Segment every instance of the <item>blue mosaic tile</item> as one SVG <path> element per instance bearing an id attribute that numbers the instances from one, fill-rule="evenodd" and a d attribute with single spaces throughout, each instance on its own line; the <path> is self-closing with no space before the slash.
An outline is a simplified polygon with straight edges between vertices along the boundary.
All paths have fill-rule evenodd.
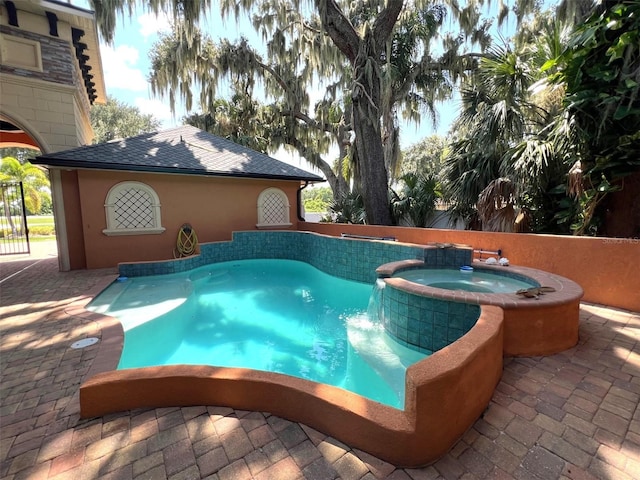
<path id="1" fill-rule="evenodd" d="M 421 321 L 418 319 L 409 317 L 407 320 L 407 329 L 411 332 L 416 332 L 416 333 L 420 331 Z"/>
<path id="2" fill-rule="evenodd" d="M 446 313 L 438 312 L 434 312 L 434 316 L 433 323 L 436 326 L 442 326 L 446 327 L 449 323 L 450 319 L 449 315 Z"/>
<path id="3" fill-rule="evenodd" d="M 420 346 L 419 334 L 416 332 L 409 331 L 408 334 L 407 339 L 407 343 L 413 346 L 418 347 Z"/>
<path id="4" fill-rule="evenodd" d="M 450 315 L 449 317 L 449 321 L 448 323 L 450 328 L 454 329 L 463 330 L 464 326 L 464 316 L 460 315 Z"/>
<path id="5" fill-rule="evenodd" d="M 425 334 L 421 334 L 420 333 L 418 346 L 422 349 L 424 350 L 435 351 L 434 347 L 433 346 L 433 338 L 431 334 L 427 335 Z"/>
<path id="6" fill-rule="evenodd" d="M 448 332 L 448 336 L 447 336 L 449 343 L 453 343 L 454 342 L 463 336 L 466 332 L 465 332 L 461 329 L 449 328 Z"/>
<path id="7" fill-rule="evenodd" d="M 446 334 L 442 335 L 436 335 L 434 331 L 433 344 L 432 342 L 433 350 L 435 351 L 439 350 L 445 347 L 450 343 L 447 338 Z"/>
<path id="8" fill-rule="evenodd" d="M 407 332 L 406 328 L 402 328 L 399 326 L 398 326 L 396 335 L 397 337 L 398 338 L 404 341 L 409 341 L 407 340 L 408 334 L 408 330 Z"/>
<path id="9" fill-rule="evenodd" d="M 433 334 L 434 325 L 432 320 L 425 320 L 420 324 L 419 331 L 420 335 L 425 335 L 431 337 Z"/>
<path id="10" fill-rule="evenodd" d="M 432 309 L 436 312 L 445 313 L 449 314 L 449 304 L 452 303 L 447 301 L 438 299 L 434 299 Z"/>
<path id="11" fill-rule="evenodd" d="M 466 308 L 466 304 L 457 302 L 451 302 L 450 304 L 449 302 L 449 307 L 448 311 L 451 315 L 460 316 L 464 316 L 465 314 Z"/>

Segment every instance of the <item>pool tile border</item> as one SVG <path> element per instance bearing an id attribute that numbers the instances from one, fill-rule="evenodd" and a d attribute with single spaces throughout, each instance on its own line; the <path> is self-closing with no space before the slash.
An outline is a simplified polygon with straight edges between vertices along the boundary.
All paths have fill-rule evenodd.
<path id="1" fill-rule="evenodd" d="M 424 260 L 427 246 L 401 243 L 390 240 L 370 240 L 327 236 L 311 232 L 285 231 L 247 231 L 234 233 L 231 241 L 205 243 L 199 245 L 199 254 L 186 258 L 161 261 L 121 263 L 118 268 L 121 276 L 128 277 L 180 273 L 213 263 L 250 259 L 284 259 L 304 261 L 325 272 L 340 278 L 373 284 L 377 277 L 375 272 L 377 267 L 383 264 L 396 261 L 410 259 Z"/>

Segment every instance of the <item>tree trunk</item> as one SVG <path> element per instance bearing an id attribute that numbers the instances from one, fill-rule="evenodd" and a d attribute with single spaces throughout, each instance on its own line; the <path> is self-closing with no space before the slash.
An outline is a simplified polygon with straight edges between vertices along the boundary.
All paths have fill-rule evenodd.
<path id="1" fill-rule="evenodd" d="M 374 114 L 364 115 L 362 109 L 355 105 L 353 117 L 353 125 L 358 154 L 358 163 L 361 180 L 362 193 L 368 224 L 381 225 L 393 225 L 389 204 L 388 195 L 388 182 L 384 159 L 384 151 L 379 129 L 380 119 Z"/>
<path id="2" fill-rule="evenodd" d="M 388 0 L 377 16 L 372 26 L 361 33 L 357 31 L 341 9 L 336 0 L 314 0 L 325 30 L 336 46 L 346 57 L 353 67 L 353 83 L 352 98 L 353 104 L 352 125 L 355 136 L 359 172 L 361 176 L 361 187 L 368 224 L 392 225 L 392 218 L 388 198 L 388 182 L 384 159 L 384 153 L 380 128 L 382 114 L 381 109 L 381 54 L 393 31 L 394 26 L 403 7 L 404 0 Z"/>
<path id="3" fill-rule="evenodd" d="M 358 154 L 357 158 L 361 179 L 361 187 L 365 210 L 368 224 L 381 225 L 392 225 L 393 221 L 389 204 L 388 193 L 388 181 L 384 148 L 381 133 L 381 111 L 380 107 L 381 87 L 380 71 L 377 64 L 375 39 L 371 37 L 370 31 L 360 45 L 360 50 L 354 64 L 354 85 L 352 93 L 353 108 L 352 112 L 353 118 L 352 122 Z"/>
<path id="4" fill-rule="evenodd" d="M 16 236 L 18 232 L 13 220 L 8 199 L 6 196 L 4 188 L 2 191 L 2 202 L 4 211 L 11 229 L 11 235 Z"/>
<path id="5" fill-rule="evenodd" d="M 345 196 L 349 193 L 349 188 L 345 180 L 339 171 L 337 175 L 327 163 L 323 161 L 316 164 L 316 166 L 325 176 L 332 190 L 334 201 L 337 201 Z"/>

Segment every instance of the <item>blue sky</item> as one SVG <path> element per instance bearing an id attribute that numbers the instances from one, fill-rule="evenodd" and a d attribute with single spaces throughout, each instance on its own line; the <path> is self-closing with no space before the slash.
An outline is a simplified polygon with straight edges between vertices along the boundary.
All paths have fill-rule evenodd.
<path id="1" fill-rule="evenodd" d="M 176 105 L 177 110 L 175 116 L 171 113 L 168 100 L 153 96 L 146 79 L 150 67 L 148 53 L 158 39 L 158 33 L 169 30 L 170 24 L 168 18 L 147 13 L 140 9 L 135 15 L 129 18 L 117 17 L 117 27 L 112 45 L 101 43 L 101 53 L 107 94 L 139 109 L 142 113 L 152 114 L 162 122 L 164 128 L 180 125 L 182 117 L 187 113 L 180 105 Z M 401 124 L 401 146 L 405 148 L 433 133 L 445 135 L 456 114 L 456 101 L 441 104 L 438 111 L 439 121 L 435 130 L 429 120 L 422 121 L 420 125 L 408 124 Z M 248 23 L 238 26 L 234 20 L 222 20 L 216 7 L 207 19 L 210 26 L 207 30 L 212 37 L 235 39 L 243 34 L 251 39 L 252 28 Z M 306 168 L 297 158 L 286 152 L 281 151 L 273 154 L 277 158 Z M 72 0 L 75 5 L 89 9 L 87 0 Z"/>

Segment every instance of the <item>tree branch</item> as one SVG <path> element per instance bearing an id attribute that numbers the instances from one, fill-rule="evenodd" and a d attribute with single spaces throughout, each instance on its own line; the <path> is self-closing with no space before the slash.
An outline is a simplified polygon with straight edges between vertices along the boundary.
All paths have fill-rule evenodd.
<path id="1" fill-rule="evenodd" d="M 349 20 L 342 11 L 335 0 L 315 0 L 315 4 L 317 9 L 320 14 L 320 18 L 324 29 L 333 41 L 336 46 L 349 60 L 353 64 L 358 53 L 361 41 L 360 37 Z M 401 2 L 401 0 L 392 0 Z"/>
<path id="2" fill-rule="evenodd" d="M 382 51 L 383 48 L 391 34 L 396 23 L 399 15 L 403 7 L 404 0 L 388 0 L 387 5 L 378 15 L 372 29 L 373 36 L 378 51 Z"/>
<path id="3" fill-rule="evenodd" d="M 328 123 L 322 123 L 315 120 L 310 117 L 304 113 L 298 110 L 282 110 L 281 113 L 282 116 L 292 116 L 297 119 L 302 121 L 309 126 L 317 130 L 322 131 L 333 134 L 337 136 L 339 133 L 338 128 Z"/>
<path id="4" fill-rule="evenodd" d="M 290 137 L 285 140 L 286 142 L 297 150 L 301 156 L 305 158 L 310 163 L 320 170 L 321 170 L 332 187 L 338 182 L 336 174 L 333 171 L 328 163 L 322 158 L 320 154 L 315 151 L 311 150 L 299 140 L 294 137 Z"/>
<path id="5" fill-rule="evenodd" d="M 255 60 L 257 65 L 265 71 L 272 75 L 272 76 L 284 91 L 290 95 L 293 95 L 293 93 L 284 80 L 272 67 L 260 61 L 256 55 Z"/>

